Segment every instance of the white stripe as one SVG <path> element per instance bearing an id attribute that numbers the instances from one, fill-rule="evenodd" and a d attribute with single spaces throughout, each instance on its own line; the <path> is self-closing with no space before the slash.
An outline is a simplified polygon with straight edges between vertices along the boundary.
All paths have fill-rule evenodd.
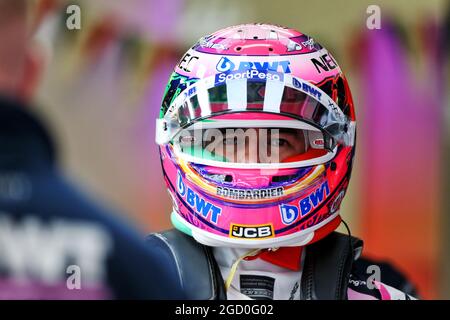
<path id="1" fill-rule="evenodd" d="M 227 80 L 226 82 L 227 98 L 229 109 L 236 110 L 245 110 L 247 106 L 247 79 L 239 79 Z"/>
<path id="2" fill-rule="evenodd" d="M 208 87 L 203 83 L 202 83 L 198 86 L 197 91 L 197 97 L 201 110 L 201 116 L 204 117 L 208 116 L 211 114 L 210 101 L 208 91 Z"/>
<path id="3" fill-rule="evenodd" d="M 270 79 L 266 81 L 264 101 L 263 110 L 269 112 L 274 112 L 278 113 L 280 110 L 280 106 L 284 89 L 284 82 L 277 80 Z"/>

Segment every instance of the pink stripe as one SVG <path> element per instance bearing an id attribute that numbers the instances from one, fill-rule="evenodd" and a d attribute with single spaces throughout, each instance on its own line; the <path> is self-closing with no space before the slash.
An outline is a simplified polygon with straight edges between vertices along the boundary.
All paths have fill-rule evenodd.
<path id="1" fill-rule="evenodd" d="M 83 286 L 79 289 L 68 290 L 65 280 L 54 284 L 49 284 L 42 282 L 34 281 L 20 282 L 10 279 L 0 278 L 0 300 L 81 300 L 103 300 L 112 298 L 111 292 L 106 286 L 100 285 Z"/>
<path id="2" fill-rule="evenodd" d="M 375 281 L 374 282 L 381 295 L 383 301 L 384 300 L 392 300 L 389 292 L 385 286 L 382 283 Z"/>
<path id="3" fill-rule="evenodd" d="M 350 288 L 349 288 L 347 292 L 349 301 L 350 300 L 377 300 L 376 298 L 370 295 L 364 294 L 356 291 Z"/>

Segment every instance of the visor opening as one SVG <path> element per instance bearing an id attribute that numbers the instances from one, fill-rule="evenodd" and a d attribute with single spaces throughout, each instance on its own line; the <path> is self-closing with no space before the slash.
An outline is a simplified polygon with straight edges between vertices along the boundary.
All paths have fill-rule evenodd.
<path id="1" fill-rule="evenodd" d="M 295 174 L 293 175 L 284 175 L 276 176 L 272 177 L 272 183 L 278 183 L 287 182 L 295 179 L 299 176 Z"/>

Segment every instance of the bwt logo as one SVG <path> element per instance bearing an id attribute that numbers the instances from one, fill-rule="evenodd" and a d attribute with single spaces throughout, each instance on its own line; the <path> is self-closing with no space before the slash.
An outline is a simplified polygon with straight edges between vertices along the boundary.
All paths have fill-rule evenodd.
<path id="1" fill-rule="evenodd" d="M 376 5 L 369 5 L 366 10 L 366 13 L 369 14 L 366 21 L 366 27 L 370 30 L 377 30 L 381 29 L 381 10 L 380 6 Z"/>
<path id="2" fill-rule="evenodd" d="M 253 70 L 257 70 L 261 72 L 273 71 L 278 72 L 291 73 L 290 65 L 290 61 L 286 60 L 280 61 L 266 62 L 268 61 L 262 62 L 257 62 L 241 61 L 238 66 L 226 57 L 222 57 L 217 64 L 216 68 L 219 72 L 238 71 Z"/>
<path id="3" fill-rule="evenodd" d="M 303 217 L 310 213 L 314 209 L 318 207 L 325 199 L 330 193 L 328 183 L 324 182 L 321 186 L 317 188 L 314 192 L 307 197 L 299 201 L 299 206 L 283 204 L 279 206 L 281 217 L 283 224 L 288 225 L 292 224 L 297 220 L 299 216 Z"/>
<path id="4" fill-rule="evenodd" d="M 179 195 L 183 197 L 186 201 L 189 206 L 198 214 L 199 214 L 213 223 L 217 224 L 219 217 L 221 214 L 221 208 L 218 207 L 207 201 L 201 197 L 194 191 L 185 185 L 181 173 L 182 172 L 178 172 L 177 181 L 177 188 Z"/>
<path id="5" fill-rule="evenodd" d="M 294 87 L 295 87 L 304 91 L 304 92 L 313 96 L 319 100 L 321 99 L 322 93 L 318 90 L 307 84 L 308 83 L 302 82 L 300 81 L 295 78 L 292 79 L 292 80 Z"/>
<path id="6" fill-rule="evenodd" d="M 77 5 L 69 5 L 66 9 L 66 13 L 68 16 L 66 20 L 66 26 L 68 30 L 80 30 L 81 28 L 81 8 Z"/>

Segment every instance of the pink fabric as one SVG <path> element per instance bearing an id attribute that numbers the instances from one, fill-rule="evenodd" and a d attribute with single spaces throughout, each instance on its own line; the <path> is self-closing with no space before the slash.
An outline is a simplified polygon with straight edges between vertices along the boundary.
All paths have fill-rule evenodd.
<path id="1" fill-rule="evenodd" d="M 374 297 L 366 294 L 360 293 L 354 290 L 349 288 L 347 292 L 348 294 L 348 299 L 351 300 L 378 300 Z"/>
<path id="2" fill-rule="evenodd" d="M 384 300 L 392 300 L 391 296 L 389 292 L 385 286 L 381 283 L 377 282 L 375 282 L 375 284 L 381 295 L 383 301 Z"/>
<path id="3" fill-rule="evenodd" d="M 0 279 L 0 288 L 3 288 L 0 292 L 0 300 L 77 300 L 81 299 L 86 300 L 99 300 L 110 299 L 112 298 L 110 290 L 106 287 L 102 285 L 83 286 L 79 289 L 69 289 L 65 281 L 49 284 L 37 281 L 31 281 L 19 282 L 9 279 Z"/>

